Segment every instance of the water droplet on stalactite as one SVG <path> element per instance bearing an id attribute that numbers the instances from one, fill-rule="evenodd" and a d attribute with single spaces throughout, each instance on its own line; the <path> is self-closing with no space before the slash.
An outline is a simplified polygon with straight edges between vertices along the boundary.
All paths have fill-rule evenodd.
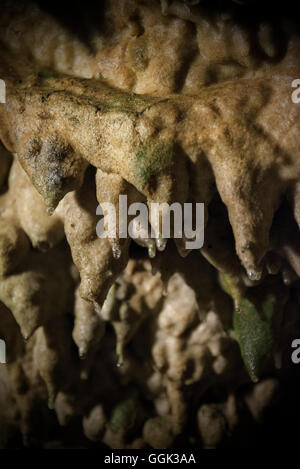
<path id="1" fill-rule="evenodd" d="M 282 278 L 283 282 L 286 286 L 290 286 L 297 278 L 296 274 L 290 269 L 285 269 L 283 270 L 282 271 Z"/>
<path id="2" fill-rule="evenodd" d="M 154 243 L 153 244 L 151 243 L 148 247 L 148 254 L 149 258 L 154 258 L 156 255 L 156 247 Z"/>
<path id="3" fill-rule="evenodd" d="M 290 278 L 287 272 L 285 271 L 283 271 L 282 274 L 282 278 L 284 285 L 288 286 L 292 285 L 290 284 L 292 283 Z"/>
<path id="4" fill-rule="evenodd" d="M 86 353 L 83 347 L 80 347 L 79 350 L 79 356 L 81 360 L 84 360 L 86 357 Z"/>
<path id="5" fill-rule="evenodd" d="M 163 296 L 167 296 L 168 294 L 168 279 L 163 279 L 162 277 L 162 292 Z"/>
<path id="6" fill-rule="evenodd" d="M 167 240 L 163 238 L 162 237 L 160 234 L 156 241 L 156 245 L 158 250 L 160 251 L 164 251 L 166 247 L 167 243 Z"/>
<path id="7" fill-rule="evenodd" d="M 124 343 L 122 339 L 117 338 L 116 351 L 117 358 L 117 362 L 116 366 L 119 368 L 123 366 L 124 362 Z"/>
<path id="8" fill-rule="evenodd" d="M 251 281 L 259 281 L 261 279 L 262 273 L 261 271 L 258 271 L 254 269 L 247 269 L 247 273 L 248 277 Z"/>

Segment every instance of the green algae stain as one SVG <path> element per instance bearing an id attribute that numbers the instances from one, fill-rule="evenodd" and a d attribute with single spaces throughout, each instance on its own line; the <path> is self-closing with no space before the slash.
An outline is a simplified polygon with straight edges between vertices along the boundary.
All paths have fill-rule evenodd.
<path id="1" fill-rule="evenodd" d="M 266 359 L 270 356 L 272 349 L 274 340 L 273 338 L 272 323 L 275 307 L 275 296 L 269 295 L 262 303 L 259 309 L 253 302 L 244 297 L 240 302 L 238 308 L 235 309 L 233 321 L 234 325 L 234 331 L 240 347 L 242 357 L 249 375 L 253 381 L 257 381 Z"/>
<path id="2" fill-rule="evenodd" d="M 41 78 L 49 79 L 50 78 L 56 78 L 58 77 L 58 73 L 52 70 L 51 70 L 45 69 L 47 70 L 43 70 L 38 73 L 38 77 Z"/>
<path id="3" fill-rule="evenodd" d="M 127 114 L 133 114 L 138 115 L 144 112 L 152 106 L 161 102 L 158 98 L 154 98 L 146 95 L 140 95 L 133 93 L 121 92 L 117 90 L 109 90 L 103 89 L 101 97 L 97 96 L 93 103 L 96 112 L 119 112 Z M 99 91 L 101 92 L 101 88 Z"/>
<path id="4" fill-rule="evenodd" d="M 132 429 L 135 425 L 137 416 L 137 407 L 136 403 L 134 399 L 128 399 L 121 402 L 113 409 L 109 424 L 111 429 L 115 433 L 121 431 L 128 431 Z"/>
<path id="5" fill-rule="evenodd" d="M 168 140 L 162 140 L 150 139 L 147 143 L 139 146 L 135 156 L 135 173 L 142 187 L 148 186 L 152 179 L 167 173 L 171 169 L 173 160 L 173 143 Z"/>
<path id="6" fill-rule="evenodd" d="M 114 92 L 108 95 L 104 100 L 104 105 L 111 110 L 116 110 L 124 112 L 136 112 L 138 113 L 144 111 L 148 107 L 155 103 L 158 100 L 151 97 L 140 95 L 134 93 L 130 93 L 114 91 Z"/>
<path id="7" fill-rule="evenodd" d="M 103 106 L 104 110 L 123 112 L 128 113 L 141 114 L 155 105 L 160 104 L 166 103 L 170 100 L 168 98 L 162 99 L 146 95 L 140 95 L 135 93 L 129 92 L 122 92 L 114 90 L 102 96 L 99 106 Z"/>

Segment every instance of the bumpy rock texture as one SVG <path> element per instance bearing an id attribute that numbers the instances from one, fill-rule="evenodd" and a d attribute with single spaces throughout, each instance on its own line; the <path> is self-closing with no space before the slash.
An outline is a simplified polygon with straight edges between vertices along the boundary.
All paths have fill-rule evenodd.
<path id="1" fill-rule="evenodd" d="M 89 440 L 116 448 L 165 448 L 187 443 L 213 447 L 230 444 L 245 425 L 260 424 L 265 411 L 280 393 L 280 380 L 274 366 L 286 368 L 291 340 L 295 337 L 299 296 L 300 254 L 299 248 L 300 106 L 292 102 L 292 81 L 300 77 L 300 42 L 295 25 L 283 17 L 274 21 L 248 6 L 228 2 L 219 8 L 207 7 L 206 2 L 110 0 L 103 7 L 88 5 L 74 8 L 72 17 L 54 2 L 45 7 L 23 2 L 1 2 L 0 35 L 0 78 L 6 81 L 6 104 L 0 104 L 0 335 L 7 343 L 8 365 L 0 365 L 0 445 L 13 445 L 21 433 L 24 445 L 59 446 L 79 426 Z M 205 202 L 205 242 L 202 250 L 189 252 L 182 241 L 144 238 L 136 242 L 120 238 L 98 239 L 96 232 L 98 203 L 118 201 L 119 194 L 125 194 L 130 202 Z M 60 435 L 56 421 L 67 430 Z"/>

